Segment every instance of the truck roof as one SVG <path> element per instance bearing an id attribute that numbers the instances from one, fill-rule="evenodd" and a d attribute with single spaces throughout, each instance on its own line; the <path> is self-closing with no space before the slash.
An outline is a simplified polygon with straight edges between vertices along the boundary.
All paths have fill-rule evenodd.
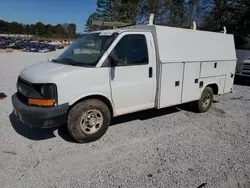
<path id="1" fill-rule="evenodd" d="M 94 31 L 90 33 L 105 32 L 115 32 L 119 33 L 127 31 L 126 32 L 132 31 L 130 32 L 139 32 L 152 31 L 153 28 L 161 27 L 166 29 L 170 29 L 181 30 L 192 32 L 201 32 L 211 34 L 228 35 L 233 35 L 228 33 L 224 34 L 223 32 L 217 32 L 201 30 L 195 30 L 187 28 L 180 28 L 168 26 L 155 25 L 151 25 L 139 24 L 140 25 L 135 25 L 127 26 L 115 29 L 111 29 L 95 31 Z"/>
<path id="2" fill-rule="evenodd" d="M 158 50 L 157 51 L 159 60 L 163 63 L 187 62 L 202 61 L 226 61 L 237 60 L 236 56 L 234 40 L 233 35 L 218 32 L 214 32 L 197 30 L 182 28 L 178 28 L 165 26 L 153 25 L 134 25 L 116 29 L 97 31 L 95 32 L 104 32 L 111 33 L 118 32 L 116 33 L 129 32 L 133 32 L 148 31 L 152 33 Z"/>
<path id="3" fill-rule="evenodd" d="M 103 32 L 112 33 L 110 32 L 114 33 L 117 32 L 115 33 L 130 32 L 143 32 L 147 31 L 149 32 L 152 30 L 148 29 L 144 29 L 132 28 L 121 28 L 117 29 L 112 29 L 104 30 L 94 31 L 90 33 L 99 33 Z"/>

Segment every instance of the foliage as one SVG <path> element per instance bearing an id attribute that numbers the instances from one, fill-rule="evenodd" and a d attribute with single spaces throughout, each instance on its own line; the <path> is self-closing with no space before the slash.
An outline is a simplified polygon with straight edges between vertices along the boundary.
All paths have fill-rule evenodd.
<path id="1" fill-rule="evenodd" d="M 228 33 L 234 34 L 236 41 L 236 47 L 240 48 L 248 42 L 247 38 L 250 33 L 250 0 L 97 0 L 97 8 L 95 13 L 91 14 L 86 24 L 86 28 L 90 30 L 97 30 L 103 28 L 92 25 L 90 20 L 114 21 L 125 22 L 130 22 L 133 24 L 147 23 L 151 12 L 155 14 L 155 24 L 179 27 L 192 28 L 192 21 L 196 21 L 199 29 L 221 32 L 226 25 Z"/>
<path id="2" fill-rule="evenodd" d="M 97 20 L 108 21 L 116 21 L 134 24 L 139 23 L 143 23 L 148 21 L 150 14 L 153 13 L 155 14 L 155 22 L 156 24 L 173 26 L 180 27 L 188 23 L 192 23 L 192 18 L 193 20 L 194 13 L 198 13 L 199 5 L 199 0 L 97 0 L 97 8 L 95 13 L 91 14 L 86 24 L 86 28 L 93 29 L 89 20 L 93 19 Z M 94 29 L 100 29 L 99 27 Z"/>
<path id="3" fill-rule="evenodd" d="M 91 14 L 87 20 L 85 25 L 87 31 L 92 31 L 109 28 L 92 24 L 92 20 L 107 21 L 115 22 L 113 21 L 135 24 L 146 24 L 151 13 L 154 13 L 155 17 L 155 24 L 179 27 L 192 28 L 192 21 L 196 21 L 198 29 L 221 32 L 226 25 L 228 33 L 234 34 L 236 41 L 236 46 L 239 47 L 246 46 L 250 32 L 250 0 L 96 0 L 97 4 L 96 11 Z M 76 37 L 76 25 L 72 23 L 68 23 L 53 25 L 38 22 L 34 24 L 23 24 L 15 22 L 6 22 L 0 19 L 0 33 L 21 34 L 27 34 L 38 35 L 44 37 L 50 36 L 65 37 Z"/>
<path id="4" fill-rule="evenodd" d="M 117 21 L 127 23 L 136 24 L 137 20 L 137 15 L 140 4 L 140 0 L 97 0 L 97 7 L 96 12 L 90 15 L 86 23 L 86 30 L 90 31 L 102 29 L 104 28 L 101 26 L 93 25 L 91 24 L 92 20 L 99 20 L 112 22 L 113 21 Z"/>
<path id="5" fill-rule="evenodd" d="M 100 15 L 96 12 L 95 12 L 91 14 L 86 22 L 85 26 L 87 31 L 93 31 L 101 29 L 97 26 L 92 24 L 92 21 L 95 20 L 100 20 Z"/>
<path id="6" fill-rule="evenodd" d="M 45 37 L 57 36 L 60 37 L 75 37 L 76 35 L 76 24 L 72 23 L 68 24 L 64 24 L 64 28 L 62 24 L 54 25 L 49 24 L 45 25 L 45 24 L 41 22 L 37 22 L 36 24 L 25 24 L 14 22 L 5 22 L 4 20 L 0 20 L 0 33 L 15 34 L 20 34 L 35 35 Z"/>

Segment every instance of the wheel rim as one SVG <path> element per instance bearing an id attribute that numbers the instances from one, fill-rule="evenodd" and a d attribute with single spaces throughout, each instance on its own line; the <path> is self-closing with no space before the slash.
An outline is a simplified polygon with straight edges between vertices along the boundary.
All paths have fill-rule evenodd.
<path id="1" fill-rule="evenodd" d="M 94 109 L 90 110 L 88 110 L 88 111 L 84 113 L 80 121 L 80 126 L 82 131 L 86 134 L 93 134 L 100 130 L 101 127 L 103 123 L 103 117 L 102 113 L 98 110 Z"/>
<path id="2" fill-rule="evenodd" d="M 202 99 L 202 105 L 205 109 L 206 108 L 210 105 L 211 98 L 209 93 L 205 93 Z"/>

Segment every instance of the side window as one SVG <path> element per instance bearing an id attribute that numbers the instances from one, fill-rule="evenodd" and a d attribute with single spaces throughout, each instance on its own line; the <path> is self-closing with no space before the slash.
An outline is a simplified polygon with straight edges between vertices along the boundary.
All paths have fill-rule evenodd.
<path id="1" fill-rule="evenodd" d="M 115 65 L 118 66 L 128 66 L 139 65 L 148 64 L 148 52 L 146 39 L 144 35 L 140 34 L 130 34 L 132 35 L 127 35 L 122 38 L 118 43 L 111 53 L 112 61 L 114 61 Z"/>

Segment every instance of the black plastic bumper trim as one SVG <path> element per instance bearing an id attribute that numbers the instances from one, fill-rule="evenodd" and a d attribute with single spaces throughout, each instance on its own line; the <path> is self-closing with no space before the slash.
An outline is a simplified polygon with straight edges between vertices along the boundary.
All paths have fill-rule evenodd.
<path id="1" fill-rule="evenodd" d="M 52 107 L 42 107 L 28 106 L 28 105 L 21 102 L 15 93 L 12 97 L 12 103 L 14 110 L 14 112 L 17 117 L 22 123 L 31 127 L 50 128 L 52 128 L 60 126 L 66 123 L 68 110 L 69 106 L 68 103 Z"/>

